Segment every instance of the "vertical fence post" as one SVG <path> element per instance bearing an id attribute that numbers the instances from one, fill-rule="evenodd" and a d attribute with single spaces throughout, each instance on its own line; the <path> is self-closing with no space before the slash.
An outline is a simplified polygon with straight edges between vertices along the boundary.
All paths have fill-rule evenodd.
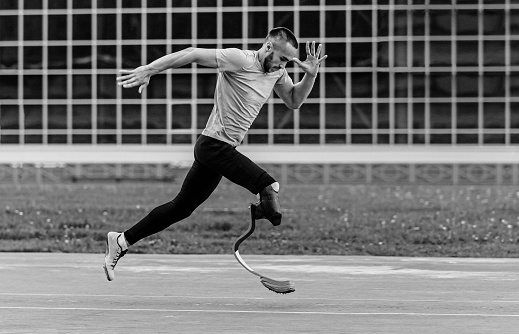
<path id="1" fill-rule="evenodd" d="M 502 185 L 503 183 L 503 164 L 497 164 L 496 167 L 496 184 L 498 185 Z"/>
<path id="2" fill-rule="evenodd" d="M 372 165 L 370 164 L 366 164 L 366 169 L 365 167 L 366 173 L 366 183 L 371 184 L 373 180 L 372 173 Z"/>
<path id="3" fill-rule="evenodd" d="M 282 184 L 288 184 L 288 165 L 286 163 L 282 163 L 284 164 L 281 164 L 281 178 Z"/>
<path id="4" fill-rule="evenodd" d="M 416 165 L 414 164 L 410 164 L 409 167 L 409 181 L 412 185 L 413 184 L 416 182 Z"/>
<path id="5" fill-rule="evenodd" d="M 18 185 L 20 182 L 19 177 L 19 168 L 21 168 L 17 165 L 12 165 L 11 172 L 12 170 L 12 179 L 14 184 Z"/>
<path id="6" fill-rule="evenodd" d="M 460 169 L 458 164 L 453 164 L 452 167 L 452 183 L 453 185 L 457 185 L 459 182 L 459 173 Z"/>
<path id="7" fill-rule="evenodd" d="M 43 166 L 40 164 L 36 164 L 35 166 L 34 164 L 35 174 L 35 178 L 36 184 L 41 185 L 42 181 L 42 170 Z"/>
<path id="8" fill-rule="evenodd" d="M 82 165 L 78 163 L 73 167 L 75 167 L 74 170 L 74 177 L 77 181 L 78 180 L 81 178 L 82 170 Z"/>
<path id="9" fill-rule="evenodd" d="M 323 174 L 323 184 L 327 185 L 330 184 L 330 164 L 325 163 L 323 166 L 322 172 Z"/>

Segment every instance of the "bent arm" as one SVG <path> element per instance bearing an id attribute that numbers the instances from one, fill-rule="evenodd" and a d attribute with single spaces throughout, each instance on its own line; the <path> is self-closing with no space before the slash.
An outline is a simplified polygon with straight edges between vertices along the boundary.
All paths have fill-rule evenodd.
<path id="1" fill-rule="evenodd" d="M 314 85 L 316 77 L 309 74 L 305 74 L 302 80 L 298 84 L 293 84 L 292 80 L 288 80 L 284 83 L 276 86 L 275 90 L 276 92 L 284 102 L 287 107 L 291 109 L 296 109 L 300 108 L 309 95 Z"/>
<path id="2" fill-rule="evenodd" d="M 319 69 L 320 63 L 327 58 L 327 55 L 319 58 L 322 47 L 320 43 L 317 49 L 315 49 L 315 41 L 310 45 L 309 41 L 306 44 L 307 59 L 303 62 L 296 58 L 293 59 L 305 73 L 303 79 L 298 83 L 294 85 L 291 80 L 287 80 L 284 84 L 279 85 L 276 91 L 280 96 L 288 107 L 292 109 L 299 109 L 308 96 L 314 85 Z"/>

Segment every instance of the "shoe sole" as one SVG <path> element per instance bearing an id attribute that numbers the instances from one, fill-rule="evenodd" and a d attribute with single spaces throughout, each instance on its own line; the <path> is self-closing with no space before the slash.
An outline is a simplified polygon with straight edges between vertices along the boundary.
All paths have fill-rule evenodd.
<path id="1" fill-rule="evenodd" d="M 106 261 L 103 265 L 103 268 L 105 272 L 106 277 L 108 281 L 112 281 L 113 279 L 110 278 L 106 264 Z M 106 245 L 105 258 L 108 251 L 108 241 L 106 241 Z"/>
<path id="2" fill-rule="evenodd" d="M 104 268 L 105 274 L 106 276 L 108 281 L 112 281 L 112 279 L 110 279 L 106 265 L 103 265 L 103 270 Z"/>

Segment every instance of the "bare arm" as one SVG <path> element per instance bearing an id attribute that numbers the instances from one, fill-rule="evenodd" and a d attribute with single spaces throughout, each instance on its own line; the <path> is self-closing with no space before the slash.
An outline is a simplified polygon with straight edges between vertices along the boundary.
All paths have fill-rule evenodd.
<path id="1" fill-rule="evenodd" d="M 170 54 L 164 56 L 150 63 L 150 64 L 138 67 L 133 70 L 120 70 L 121 76 L 117 77 L 118 85 L 121 85 L 125 88 L 130 88 L 139 86 L 139 94 L 149 83 L 151 76 L 159 73 L 170 68 L 177 68 L 192 63 L 196 63 L 204 66 L 217 68 L 216 53 L 216 49 L 204 49 L 191 47 L 186 49 Z"/>
<path id="2" fill-rule="evenodd" d="M 277 86 L 275 90 L 276 92 L 290 109 L 296 109 L 300 108 L 312 90 L 319 68 L 320 63 L 328 57 L 326 55 L 319 59 L 322 45 L 319 46 L 316 52 L 315 47 L 315 42 L 312 43 L 311 49 L 308 41 L 306 44 L 307 59 L 303 62 L 296 58 L 292 59 L 304 70 L 305 74 L 302 80 L 295 85 L 291 80 L 283 84 Z"/>

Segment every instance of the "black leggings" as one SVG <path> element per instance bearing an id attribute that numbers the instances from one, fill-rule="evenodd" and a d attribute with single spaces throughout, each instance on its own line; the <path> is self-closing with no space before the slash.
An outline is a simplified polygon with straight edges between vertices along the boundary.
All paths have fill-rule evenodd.
<path id="1" fill-rule="evenodd" d="M 254 194 L 259 193 L 262 189 L 276 181 L 266 172 L 245 156 L 239 152 L 231 145 L 201 134 L 195 145 L 194 154 L 195 160 L 185 179 L 180 191 L 176 197 L 171 201 L 155 208 L 144 218 L 124 233 L 125 238 L 130 245 L 146 237 L 159 232 L 173 224 L 190 216 L 194 210 L 206 200 L 216 188 L 223 176 L 235 183 L 247 189 Z"/>

